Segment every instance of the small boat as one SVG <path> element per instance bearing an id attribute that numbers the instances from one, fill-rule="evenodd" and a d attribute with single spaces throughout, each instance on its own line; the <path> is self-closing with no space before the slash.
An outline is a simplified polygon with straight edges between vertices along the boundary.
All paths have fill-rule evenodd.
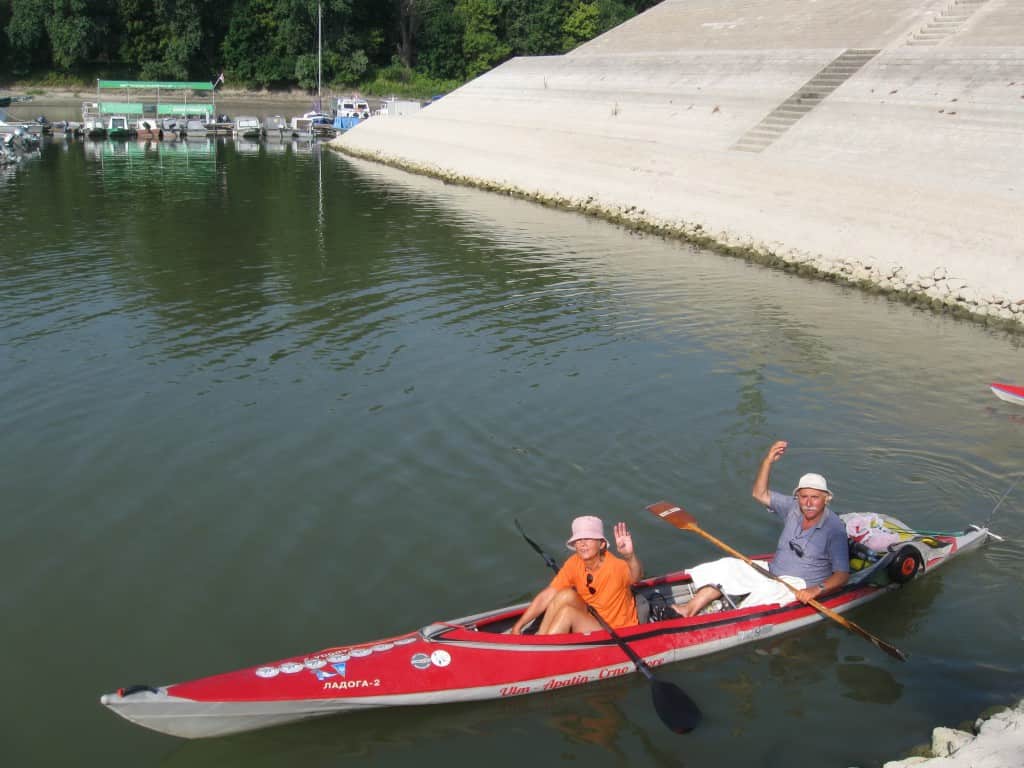
<path id="1" fill-rule="evenodd" d="M 183 132 L 186 138 L 190 139 L 195 138 L 205 138 L 210 134 L 209 125 L 206 121 L 199 119 L 189 119 L 186 123 Z"/>
<path id="2" fill-rule="evenodd" d="M 291 138 L 292 132 L 288 120 L 280 115 L 273 115 L 264 117 L 263 121 L 264 137 L 275 137 L 283 140 L 286 136 Z"/>
<path id="3" fill-rule="evenodd" d="M 141 118 L 136 121 L 135 128 L 135 134 L 137 139 L 142 140 L 163 140 L 163 131 L 159 122 L 154 118 Z"/>
<path id="4" fill-rule="evenodd" d="M 336 115 L 334 120 L 333 127 L 342 131 L 348 130 L 371 116 L 370 108 L 367 100 L 354 96 L 338 98 L 336 104 Z"/>
<path id="5" fill-rule="evenodd" d="M 332 124 L 331 118 L 319 111 L 314 110 L 305 113 L 301 116 L 296 116 L 291 119 L 291 128 L 294 133 L 301 135 L 323 135 L 329 130 L 332 136 L 334 132 Z"/>
<path id="6" fill-rule="evenodd" d="M 1024 387 L 1012 385 L 1004 383 L 993 383 L 989 386 L 991 390 L 999 399 L 1020 405 L 1024 405 Z"/>
<path id="7" fill-rule="evenodd" d="M 122 115 L 111 115 L 106 122 L 106 133 L 109 138 L 114 139 L 121 139 L 129 137 L 131 130 L 126 116 Z"/>
<path id="8" fill-rule="evenodd" d="M 524 603 L 437 623 L 404 634 L 375 641 L 338 646 L 191 681 L 161 686 L 137 685 L 102 695 L 101 703 L 132 722 L 163 733 L 188 738 L 214 737 L 348 711 L 382 707 L 498 699 L 559 689 L 627 675 L 637 669 L 607 631 L 541 636 L 528 633 L 512 635 L 507 632 L 529 604 Z M 690 577 L 681 571 L 641 581 L 635 588 L 642 624 L 618 630 L 618 635 L 652 667 L 705 655 L 800 629 L 824 620 L 814 608 L 799 602 L 736 608 L 720 601 L 692 618 L 681 618 L 666 606 L 685 604 L 694 594 Z M 973 525 L 960 532 L 919 532 L 894 517 L 879 515 L 842 515 L 851 536 L 851 578 L 846 586 L 821 600 L 826 607 L 840 614 L 892 591 L 995 536 L 986 528 Z"/>
<path id="9" fill-rule="evenodd" d="M 207 123 L 208 133 L 214 135 L 221 135 L 225 136 L 233 134 L 235 127 L 234 121 L 227 114 L 220 114 L 214 119 Z"/>
<path id="10" fill-rule="evenodd" d="M 264 130 L 262 121 L 258 117 L 250 116 L 240 116 L 235 119 L 233 126 L 233 132 L 236 138 L 259 138 L 263 136 Z"/>

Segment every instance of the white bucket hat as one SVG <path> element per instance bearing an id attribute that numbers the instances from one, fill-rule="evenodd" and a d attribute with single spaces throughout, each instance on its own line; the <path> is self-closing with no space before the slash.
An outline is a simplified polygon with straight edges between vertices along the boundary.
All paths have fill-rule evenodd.
<path id="1" fill-rule="evenodd" d="M 603 523 L 601 519 L 595 516 L 581 516 L 574 519 L 572 525 L 572 534 L 566 543 L 567 547 L 571 550 L 575 550 L 574 546 L 574 542 L 579 539 L 595 539 L 604 541 L 606 546 L 609 544 L 603 532 Z"/>
<path id="2" fill-rule="evenodd" d="M 812 489 L 821 491 L 827 493 L 830 499 L 834 496 L 827 486 L 826 479 L 822 475 L 814 473 L 807 473 L 802 476 L 793 491 L 793 496 L 801 489 Z"/>

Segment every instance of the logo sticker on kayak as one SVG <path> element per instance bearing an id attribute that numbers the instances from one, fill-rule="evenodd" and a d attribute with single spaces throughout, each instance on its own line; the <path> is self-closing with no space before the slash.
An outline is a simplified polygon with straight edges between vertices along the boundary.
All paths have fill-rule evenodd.
<path id="1" fill-rule="evenodd" d="M 430 657 L 423 653 L 416 653 L 411 658 L 411 664 L 415 669 L 424 670 L 429 668 L 431 664 Z"/>
<path id="2" fill-rule="evenodd" d="M 451 662 L 451 656 L 446 650 L 437 650 L 431 653 L 430 658 L 431 663 L 440 668 L 447 667 Z"/>
<path id="3" fill-rule="evenodd" d="M 319 669 L 327 665 L 327 660 L 320 658 L 306 658 L 303 663 L 305 667 L 311 670 Z"/>
<path id="4" fill-rule="evenodd" d="M 326 658 L 328 662 L 344 662 L 348 661 L 351 657 L 350 653 L 346 651 L 340 652 L 333 652 L 329 654 Z"/>
<path id="5" fill-rule="evenodd" d="M 277 667 L 265 666 L 264 667 L 260 667 L 255 670 L 256 675 L 262 678 L 272 678 L 279 674 L 279 670 Z"/>
<path id="6" fill-rule="evenodd" d="M 286 674 L 293 674 L 303 670 L 305 668 L 303 664 L 295 662 L 286 662 L 279 666 L 280 671 Z"/>

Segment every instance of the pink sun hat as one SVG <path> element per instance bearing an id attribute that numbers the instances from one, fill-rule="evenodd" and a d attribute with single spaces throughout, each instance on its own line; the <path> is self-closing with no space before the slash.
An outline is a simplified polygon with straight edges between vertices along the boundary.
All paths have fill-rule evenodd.
<path id="1" fill-rule="evenodd" d="M 603 531 L 603 523 L 601 519 L 595 516 L 582 516 L 574 519 L 572 523 L 572 534 L 566 543 L 568 549 L 575 551 L 574 542 L 580 539 L 593 539 L 604 540 L 606 547 L 608 543 Z"/>

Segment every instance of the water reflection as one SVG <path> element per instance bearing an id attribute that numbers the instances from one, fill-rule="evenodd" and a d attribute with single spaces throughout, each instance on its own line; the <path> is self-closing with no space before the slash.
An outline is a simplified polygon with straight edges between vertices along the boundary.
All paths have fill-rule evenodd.
<path id="1" fill-rule="evenodd" d="M 904 688 L 889 671 L 869 663 L 852 664 L 842 663 L 835 666 L 836 675 L 842 687 L 842 695 L 856 701 L 875 704 L 893 704 L 901 698 Z"/>

